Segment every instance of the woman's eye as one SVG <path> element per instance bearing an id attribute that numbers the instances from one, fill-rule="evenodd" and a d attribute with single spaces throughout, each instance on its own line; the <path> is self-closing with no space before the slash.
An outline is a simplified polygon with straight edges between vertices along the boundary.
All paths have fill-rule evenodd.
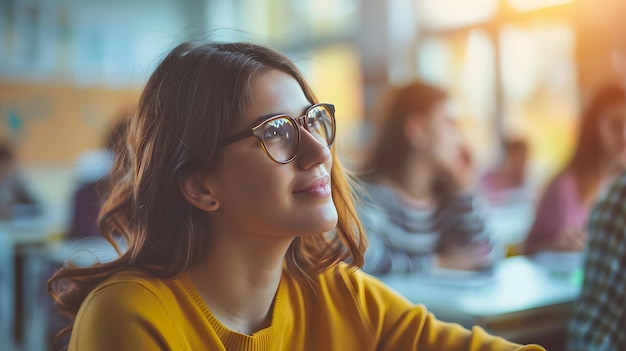
<path id="1" fill-rule="evenodd" d="M 278 128 L 271 127 L 265 130 L 264 137 L 265 139 L 269 139 L 281 137 L 282 133 L 281 129 L 279 128 Z"/>
<path id="2" fill-rule="evenodd" d="M 282 138 L 289 137 L 291 128 L 289 122 L 284 120 L 277 120 L 269 123 L 264 132 L 264 139 L 269 140 Z"/>

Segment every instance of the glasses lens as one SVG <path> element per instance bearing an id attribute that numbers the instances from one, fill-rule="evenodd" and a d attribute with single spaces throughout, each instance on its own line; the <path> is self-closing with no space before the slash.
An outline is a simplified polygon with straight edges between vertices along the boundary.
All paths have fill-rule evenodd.
<path id="1" fill-rule="evenodd" d="M 318 105 L 309 110 L 307 117 L 307 130 L 323 144 L 329 146 L 333 143 L 335 134 L 335 122 L 333 113 L 327 105 Z"/>
<path id="2" fill-rule="evenodd" d="M 291 119 L 284 117 L 278 117 L 265 122 L 262 127 L 262 141 L 266 150 L 274 160 L 281 162 L 285 162 L 293 158 L 296 154 L 298 141 L 297 128 Z"/>

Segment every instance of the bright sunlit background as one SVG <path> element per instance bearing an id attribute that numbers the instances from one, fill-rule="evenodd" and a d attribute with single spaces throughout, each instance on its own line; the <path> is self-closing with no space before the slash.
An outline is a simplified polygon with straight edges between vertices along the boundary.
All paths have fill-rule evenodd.
<path id="1" fill-rule="evenodd" d="M 404 0 L 373 1 L 345 0 L 336 1 L 244 0 L 232 1 L 190 0 L 178 2 L 168 0 L 108 1 L 7 1 L 0 2 L 0 92 L 0 136 L 16 142 L 22 163 L 26 166 L 71 167 L 83 150 L 101 147 L 103 135 L 123 108 L 135 102 L 143 84 L 163 54 L 177 43 L 188 38 L 209 37 L 218 40 L 250 40 L 266 44 L 285 52 L 295 60 L 311 81 L 321 99 L 334 102 L 338 106 L 342 151 L 350 163 L 362 142 L 360 128 L 380 91 L 386 84 L 402 82 L 418 76 L 449 89 L 453 94 L 472 144 L 478 171 L 490 165 L 499 155 L 499 140 L 509 136 L 528 139 L 532 145 L 531 180 L 538 185 L 566 160 L 571 150 L 577 124 L 580 98 L 583 88 L 623 67 L 618 37 L 610 35 L 615 25 L 591 1 L 541 0 Z"/>
<path id="2" fill-rule="evenodd" d="M 573 150 L 582 104 L 589 89 L 611 77 L 626 78 L 626 24 L 618 15 L 626 10 L 626 6 L 619 0 L 178 0 L 0 0 L 0 139 L 12 141 L 29 184 L 45 205 L 47 235 L 58 238 L 67 232 L 72 193 L 83 172 L 86 152 L 103 148 L 105 135 L 118 118 L 137 101 L 144 83 L 163 55 L 182 40 L 206 37 L 217 40 L 246 40 L 266 44 L 289 55 L 306 74 L 320 100 L 335 103 L 338 115 L 338 150 L 348 166 L 359 166 L 360 150 L 369 144 L 371 110 L 385 86 L 419 77 L 449 90 L 455 101 L 463 130 L 467 133 L 478 174 L 495 163 L 501 155 L 501 141 L 506 138 L 526 139 L 530 147 L 528 179 L 535 193 L 565 163 Z M 23 328 L 17 325 L 14 334 L 19 345 L 24 339 Z"/>

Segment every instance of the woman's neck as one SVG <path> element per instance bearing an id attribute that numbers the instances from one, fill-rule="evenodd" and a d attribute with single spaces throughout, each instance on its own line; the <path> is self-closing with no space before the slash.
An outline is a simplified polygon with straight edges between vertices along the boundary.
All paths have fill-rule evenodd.
<path id="1" fill-rule="evenodd" d="M 231 232 L 225 235 L 211 233 L 212 239 L 207 253 L 204 259 L 189 270 L 189 274 L 200 295 L 215 317 L 230 330 L 250 335 L 257 331 L 268 327 L 271 323 L 273 302 L 281 279 L 283 260 L 292 238 L 269 238 L 260 234 L 242 235 L 236 235 Z"/>
<path id="2" fill-rule="evenodd" d="M 423 160 L 406 160 L 404 167 L 395 172 L 390 173 L 383 182 L 395 188 L 400 192 L 412 199 L 423 202 L 432 202 L 436 201 L 433 191 L 433 185 L 435 182 L 436 172 L 430 163 Z"/>

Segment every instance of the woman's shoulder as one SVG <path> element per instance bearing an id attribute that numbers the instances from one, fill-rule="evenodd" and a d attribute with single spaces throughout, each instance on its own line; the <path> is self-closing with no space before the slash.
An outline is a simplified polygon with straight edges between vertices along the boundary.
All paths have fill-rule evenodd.
<path id="1" fill-rule="evenodd" d="M 576 186 L 576 179 L 575 174 L 573 170 L 569 168 L 565 168 L 558 173 L 552 178 L 548 184 L 547 189 L 555 189 L 562 190 L 571 188 Z"/>
<path id="2" fill-rule="evenodd" d="M 115 274 L 98 285 L 90 292 L 81 305 L 76 320 L 82 332 L 90 332 L 101 328 L 117 329 L 122 327 L 119 320 L 132 321 L 143 321 L 150 324 L 172 327 L 171 323 L 180 317 L 176 311 L 181 301 L 177 293 L 176 280 L 168 280 L 154 277 L 142 272 L 134 270 L 130 271 L 123 271 Z"/>
<path id="3" fill-rule="evenodd" d="M 123 271 L 115 274 L 101 283 L 93 289 L 81 305 L 75 321 L 70 344 L 70 349 L 115 349 L 122 345 L 129 348 L 130 345 L 143 344 L 147 345 L 157 339 L 168 345 L 180 345 L 183 333 L 178 303 L 172 292 L 172 285 L 170 281 L 154 277 L 139 271 Z"/>
<path id="4" fill-rule="evenodd" d="M 542 198 L 542 202 L 547 203 L 551 203 L 556 201 L 579 202 L 578 195 L 578 187 L 576 182 L 576 178 L 573 171 L 569 167 L 560 172 L 549 181 L 543 192 Z"/>
<path id="5" fill-rule="evenodd" d="M 325 301 L 345 313 L 354 313 L 354 317 L 367 324 L 376 325 L 381 321 L 377 318 L 384 315 L 386 320 L 397 320 L 402 315 L 409 311 L 419 318 L 424 317 L 427 313 L 423 306 L 416 305 L 392 289 L 375 277 L 345 263 L 339 263 L 320 275 L 319 290 L 317 295 L 320 300 Z"/>
<path id="6" fill-rule="evenodd" d="M 398 295 L 385 284 L 374 276 L 364 272 L 359 267 L 354 267 L 344 262 L 340 262 L 322 273 L 319 278 L 325 288 L 330 292 L 336 294 L 338 298 L 343 294 L 347 294 L 347 298 L 354 300 L 355 297 L 358 300 L 364 299 L 367 300 L 373 297 L 381 297 L 388 302 L 391 300 L 398 300 L 398 302 L 405 303 L 408 308 L 412 305 L 408 300 Z M 380 303 L 387 303 L 381 300 Z"/>
<path id="7" fill-rule="evenodd" d="M 122 309 L 126 309 L 130 308 L 134 310 L 153 307 L 155 304 L 164 305 L 172 298 L 175 289 L 176 291 L 177 279 L 165 279 L 152 276 L 144 272 L 137 270 L 124 270 L 113 275 L 96 286 L 87 297 L 84 304 L 88 306 L 101 305 L 105 308 Z"/>
<path id="8" fill-rule="evenodd" d="M 161 288 L 166 284 L 166 280 L 149 274 L 140 270 L 132 269 L 124 270 L 116 273 L 111 276 L 98 285 L 95 290 L 103 290 L 113 286 L 120 286 L 126 288 L 131 288 L 135 286 L 141 286 L 148 290 L 152 290 Z"/>

